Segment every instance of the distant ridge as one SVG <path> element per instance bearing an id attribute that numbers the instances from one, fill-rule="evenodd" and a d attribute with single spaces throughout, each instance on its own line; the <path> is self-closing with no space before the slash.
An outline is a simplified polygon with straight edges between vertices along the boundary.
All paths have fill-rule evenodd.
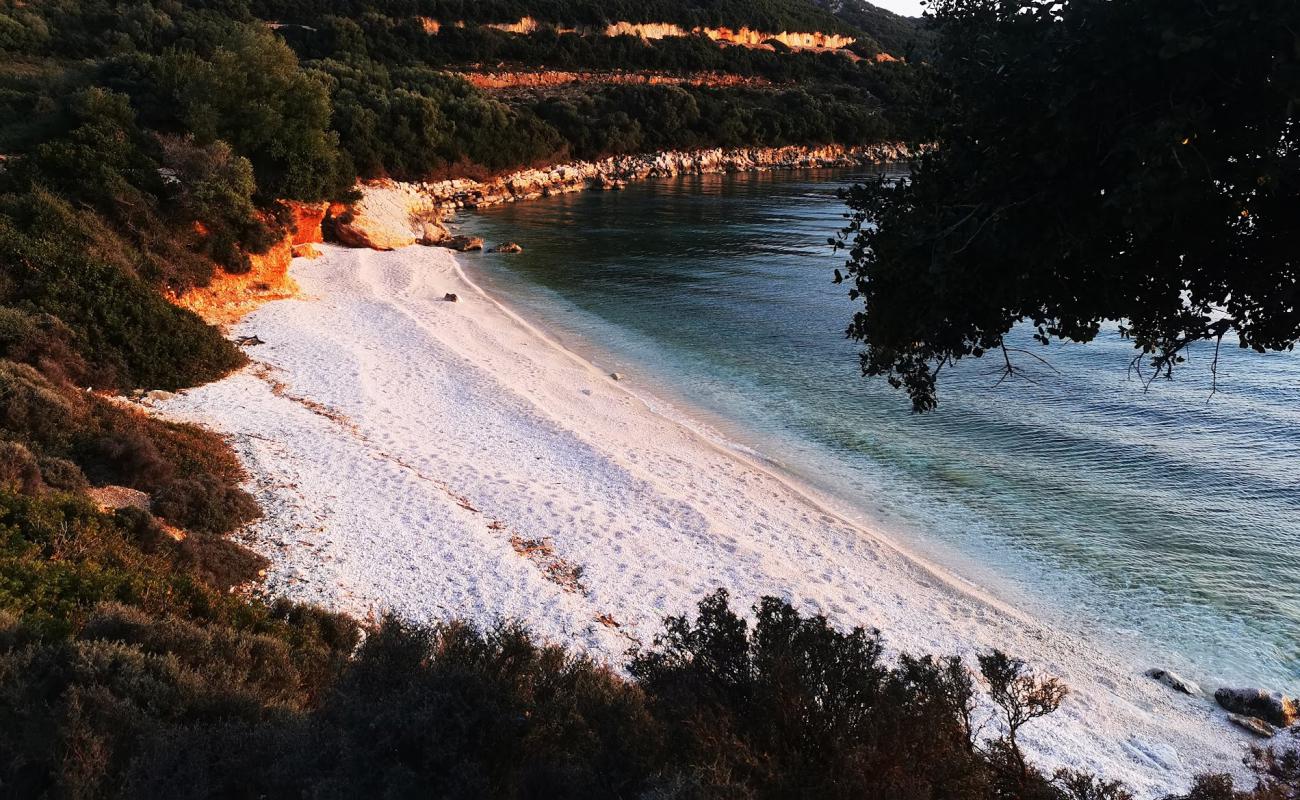
<path id="1" fill-rule="evenodd" d="M 855 29 L 868 35 L 877 42 L 882 50 L 898 56 L 924 56 L 933 45 L 933 34 L 922 18 L 903 16 L 879 7 L 863 0 L 808 0 L 814 5 Z"/>

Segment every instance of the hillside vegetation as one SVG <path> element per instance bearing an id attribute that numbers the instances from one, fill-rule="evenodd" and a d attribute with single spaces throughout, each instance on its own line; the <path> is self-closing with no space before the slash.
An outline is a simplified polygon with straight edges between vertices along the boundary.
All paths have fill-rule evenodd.
<path id="1" fill-rule="evenodd" d="M 1123 798 L 1122 788 L 1074 773 L 1046 776 L 1023 762 L 1012 727 L 974 728 L 975 667 L 942 657 L 886 659 L 874 631 L 838 631 L 775 600 L 763 600 L 747 625 L 719 594 L 702 601 L 697 619 L 668 619 L 661 640 L 628 658 L 627 677 L 506 625 L 484 632 L 454 623 L 425 629 L 392 619 L 364 627 L 351 618 L 260 597 L 250 589 L 266 562 L 226 536 L 259 514 L 230 447 L 209 431 L 151 418 L 121 396 L 136 389 L 173 389 L 213 380 L 244 363 L 243 355 L 216 330 L 163 297 L 238 272 L 281 238 L 289 213 L 280 201 L 345 199 L 357 177 L 504 170 L 539 161 L 668 147 L 873 141 L 926 136 L 927 71 L 919 65 L 854 60 L 841 54 L 719 47 L 697 37 L 649 43 L 628 37 L 591 39 L 545 31 L 524 37 L 471 25 L 431 38 L 417 18 L 429 14 L 484 20 L 523 13 L 554 20 L 597 15 L 595 4 L 176 2 L 172 0 L 1 0 L 0 5 L 0 450 L 0 797 L 340 797 L 430 794 L 447 797 L 749 797 Z M 494 99 L 445 70 L 507 60 L 516 65 L 722 71 L 768 78 L 772 88 L 586 87 L 579 96 Z M 826 15 L 802 3 L 664 3 L 599 6 L 618 15 L 676 13 L 685 24 L 822 25 Z M 1055 705 L 1061 687 L 997 653 L 978 666 L 1007 720 Z M 1273 760 L 1274 776 L 1259 797 L 1295 797 L 1296 764 Z M 1197 787 L 1197 800 L 1231 799 L 1232 785 L 1214 778 Z"/>
<path id="2" fill-rule="evenodd" d="M 686 27 L 746 27 L 772 33 L 787 31 L 841 33 L 860 32 L 813 3 L 789 0 L 420 0 L 407 4 L 378 3 L 361 0 L 340 3 L 335 0 L 258 0 L 253 9 L 260 16 L 280 14 L 285 19 L 301 21 L 331 13 L 356 17 L 370 12 L 391 16 L 406 13 L 448 22 L 507 23 L 526 17 L 558 26 L 601 25 L 618 22 L 647 23 L 671 23 Z"/>

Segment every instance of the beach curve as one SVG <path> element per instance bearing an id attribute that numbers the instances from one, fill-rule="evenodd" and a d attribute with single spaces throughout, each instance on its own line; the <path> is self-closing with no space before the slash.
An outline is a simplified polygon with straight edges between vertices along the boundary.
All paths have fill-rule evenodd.
<path id="1" fill-rule="evenodd" d="M 479 289 L 446 250 L 414 248 L 385 253 L 324 247 L 326 257 L 291 268 L 303 294 L 261 307 L 235 329 L 267 343 L 249 351 L 254 365 L 224 380 L 185 392 L 161 407 L 170 416 L 199 422 L 231 435 L 267 517 L 243 533 L 251 546 L 271 558 L 267 591 L 363 616 L 391 611 L 414 619 L 521 619 L 540 635 L 619 662 L 627 647 L 650 641 L 665 615 L 688 612 L 702 595 L 724 585 L 742 608 L 768 593 L 841 624 L 879 627 L 892 650 L 962 654 L 999 646 L 1064 679 L 1074 692 L 1058 715 L 1026 733 L 1027 745 L 1047 766 L 1070 765 L 1121 779 L 1144 795 L 1181 787 L 1197 771 L 1236 767 L 1242 744 L 1206 704 L 1179 699 L 1110 652 L 1053 634 L 1029 618 L 907 554 L 882 533 L 855 525 L 803 487 L 652 407 Z"/>

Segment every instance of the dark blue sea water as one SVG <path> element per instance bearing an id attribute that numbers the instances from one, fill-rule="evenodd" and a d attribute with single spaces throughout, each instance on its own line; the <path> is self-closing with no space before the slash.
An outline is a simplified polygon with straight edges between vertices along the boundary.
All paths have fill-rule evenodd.
<path id="1" fill-rule="evenodd" d="M 1110 329 L 1092 345 L 1056 345 L 1038 351 L 1052 368 L 1022 358 L 1033 379 L 998 383 L 998 365 L 989 360 L 965 362 L 943 376 L 937 412 L 913 416 L 904 395 L 858 374 L 857 347 L 842 336 L 854 306 L 829 278 L 842 261 L 825 243 L 843 223 L 835 190 L 856 177 L 842 170 L 672 179 L 636 184 L 624 192 L 577 194 L 485 210 L 463 219 L 464 228 L 494 242 L 513 239 L 526 249 L 521 256 L 472 256 L 468 266 L 489 290 L 607 368 L 629 373 L 705 416 L 732 438 L 870 517 L 903 542 L 1069 630 L 1135 650 L 1206 683 L 1243 682 L 1300 690 L 1300 353 L 1260 355 L 1224 346 L 1217 394 L 1210 396 L 1210 348 L 1195 352 L 1175 381 L 1145 386 L 1127 372 L 1133 350 Z"/>

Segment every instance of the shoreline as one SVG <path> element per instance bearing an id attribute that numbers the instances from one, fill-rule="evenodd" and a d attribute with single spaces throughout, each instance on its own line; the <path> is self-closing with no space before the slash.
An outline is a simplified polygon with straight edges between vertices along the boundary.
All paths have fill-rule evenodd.
<path id="1" fill-rule="evenodd" d="M 410 249 L 387 253 L 329 247 L 321 260 L 292 264 L 304 295 L 264 306 L 235 327 L 269 342 L 250 353 L 254 366 L 161 404 L 167 414 L 207 425 L 232 436 L 267 517 L 244 532 L 251 545 L 272 559 L 266 590 L 364 616 L 386 610 L 417 618 L 522 619 L 544 638 L 578 646 L 618 663 L 627 647 L 654 634 L 663 615 L 690 612 L 700 596 L 723 584 L 743 608 L 763 594 L 777 594 L 843 625 L 879 627 L 891 652 L 971 654 L 996 645 L 1067 681 L 1076 691 L 1054 718 L 1028 731 L 1027 744 L 1045 766 L 1072 765 L 1125 781 L 1142 796 L 1180 787 L 1197 771 L 1237 767 L 1242 745 L 1223 720 L 1083 642 L 1065 640 L 984 592 L 913 555 L 883 533 L 850 521 L 814 491 L 648 405 L 627 383 L 616 382 L 477 287 L 447 250 Z M 461 294 L 457 304 L 440 300 L 448 290 Z"/>
<path id="2" fill-rule="evenodd" d="M 407 182 L 384 179 L 359 182 L 355 187 L 358 199 L 348 204 L 331 204 L 322 223 L 328 239 L 350 246 L 388 251 L 419 244 L 471 249 L 467 243 L 458 243 L 443 223 L 456 212 L 591 190 L 619 191 L 631 182 L 664 177 L 876 165 L 900 161 L 910 157 L 909 148 L 896 142 L 859 146 L 845 145 L 713 148 L 613 156 L 595 161 L 575 161 L 519 170 L 481 181 L 468 178 Z"/>

